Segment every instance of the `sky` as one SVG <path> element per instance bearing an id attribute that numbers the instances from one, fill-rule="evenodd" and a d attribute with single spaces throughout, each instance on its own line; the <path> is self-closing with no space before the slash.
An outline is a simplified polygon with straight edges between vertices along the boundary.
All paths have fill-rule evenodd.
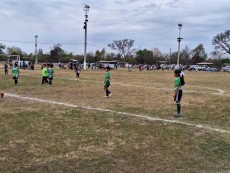
<path id="1" fill-rule="evenodd" d="M 107 45 L 115 40 L 130 39 L 135 40 L 134 44 L 134 48 L 151 50 L 156 47 L 163 53 L 176 52 L 178 48 L 178 44 L 177 39 L 179 35 L 178 23 L 182 23 L 181 36 L 182 37 L 181 46 L 182 50 L 186 45 L 192 50 L 200 44 L 203 44 L 206 51 L 209 55 L 214 49 L 212 42 L 213 37 L 218 34 L 230 29 L 230 0 L 135 0 L 40 0 L 0 0 L 0 42 L 8 47 L 17 46 L 27 53 L 34 53 L 35 49 L 35 40 L 34 36 L 38 35 L 38 49 L 42 49 L 44 53 L 49 53 L 54 44 L 60 43 L 65 51 L 69 53 L 80 54 L 84 53 L 84 31 L 83 27 L 85 18 L 85 13 L 83 9 L 84 3 L 90 6 L 88 17 L 87 52 L 93 52 L 105 48 L 107 52 L 113 52 Z"/>

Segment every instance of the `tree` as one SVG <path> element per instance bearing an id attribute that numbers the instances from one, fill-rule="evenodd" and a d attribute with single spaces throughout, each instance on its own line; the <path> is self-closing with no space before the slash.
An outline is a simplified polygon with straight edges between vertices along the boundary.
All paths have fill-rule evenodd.
<path id="1" fill-rule="evenodd" d="M 43 55 L 43 51 L 44 50 L 40 49 L 38 51 L 38 56 L 42 56 Z"/>
<path id="2" fill-rule="evenodd" d="M 20 48 L 14 46 L 12 47 L 8 47 L 7 49 L 7 53 L 10 55 L 20 55 L 22 58 L 23 53 L 24 54 Z"/>
<path id="3" fill-rule="evenodd" d="M 154 48 L 152 49 L 154 61 L 155 64 L 156 62 L 161 60 L 162 59 L 162 55 L 161 51 L 157 48 Z"/>
<path id="4" fill-rule="evenodd" d="M 3 54 L 3 49 L 7 48 L 6 47 L 4 44 L 0 43 L 0 54 Z"/>
<path id="5" fill-rule="evenodd" d="M 137 62 L 137 63 L 142 64 L 144 64 L 145 57 L 147 53 L 147 49 L 143 49 L 145 50 L 140 50 L 136 52 L 136 56 L 135 58 Z"/>
<path id="6" fill-rule="evenodd" d="M 105 54 L 106 52 L 104 48 L 100 51 L 98 49 L 95 54 L 95 62 L 105 59 Z"/>
<path id="7" fill-rule="evenodd" d="M 106 58 L 105 59 L 109 61 L 116 60 L 120 59 L 120 56 L 114 53 L 106 53 Z"/>
<path id="8" fill-rule="evenodd" d="M 206 60 L 207 59 L 207 55 L 203 46 L 203 44 L 199 44 L 196 48 L 192 50 L 192 54 L 193 54 L 192 58 L 192 62 L 193 64 L 197 64 L 198 63 Z"/>
<path id="9" fill-rule="evenodd" d="M 95 61 L 95 57 L 93 53 L 94 52 L 90 52 L 86 54 L 87 63 L 94 63 Z"/>
<path id="10" fill-rule="evenodd" d="M 180 55 L 180 63 L 186 65 L 184 64 L 189 65 L 190 64 L 191 56 L 191 52 L 188 46 L 185 46 L 184 50 L 183 48 Z"/>
<path id="11" fill-rule="evenodd" d="M 228 30 L 223 33 L 221 33 L 217 35 L 213 38 L 212 43 L 215 47 L 216 50 L 229 54 L 230 54 L 230 30 Z"/>
<path id="12" fill-rule="evenodd" d="M 136 56 L 135 59 L 137 63 L 142 64 L 146 63 L 148 64 L 152 64 L 154 63 L 153 52 L 149 50 L 145 49 L 144 50 L 140 50 L 136 52 Z"/>
<path id="13" fill-rule="evenodd" d="M 128 58 L 130 57 L 135 53 L 136 49 L 134 48 L 132 48 L 134 44 L 134 40 L 129 39 L 125 39 L 123 40 L 114 40 L 113 43 L 108 44 L 108 48 L 109 46 L 112 50 L 116 50 L 122 59 L 123 58 Z"/>
<path id="14" fill-rule="evenodd" d="M 48 61 L 52 62 L 56 62 L 60 61 L 60 60 L 63 56 L 65 53 L 63 49 L 60 47 L 63 45 L 59 44 L 55 44 L 57 45 L 54 45 L 52 50 L 50 52 L 50 58 L 49 56 Z"/>
<path id="15" fill-rule="evenodd" d="M 170 64 L 177 64 L 178 52 L 172 52 L 170 59 Z"/>

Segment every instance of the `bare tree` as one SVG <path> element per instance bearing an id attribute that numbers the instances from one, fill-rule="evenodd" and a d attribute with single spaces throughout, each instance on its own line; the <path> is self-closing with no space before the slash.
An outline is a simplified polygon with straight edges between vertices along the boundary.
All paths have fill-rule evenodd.
<path id="1" fill-rule="evenodd" d="M 135 53 L 136 49 L 134 48 L 132 48 L 134 44 L 134 40 L 129 39 L 125 39 L 123 40 L 114 40 L 113 43 L 108 44 L 108 48 L 109 46 L 112 50 L 116 50 L 119 54 L 121 58 L 126 58 L 130 57 Z"/>
<path id="2" fill-rule="evenodd" d="M 212 43 L 215 47 L 215 49 L 220 51 L 226 53 L 230 54 L 230 30 L 228 30 L 223 33 L 221 33 L 217 35 L 213 38 Z"/>

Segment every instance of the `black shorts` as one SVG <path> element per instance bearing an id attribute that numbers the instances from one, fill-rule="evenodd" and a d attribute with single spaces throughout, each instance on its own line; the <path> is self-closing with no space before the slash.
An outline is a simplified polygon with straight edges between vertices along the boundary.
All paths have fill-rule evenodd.
<path id="1" fill-rule="evenodd" d="M 111 85 L 108 84 L 105 84 L 104 87 L 107 88 Z"/>
<path id="2" fill-rule="evenodd" d="M 49 77 L 49 80 L 53 80 L 53 77 Z"/>
<path id="3" fill-rule="evenodd" d="M 13 79 L 18 79 L 18 77 L 14 76 Z"/>
<path id="4" fill-rule="evenodd" d="M 182 92 L 183 94 L 182 90 L 179 90 L 176 94 L 175 98 L 174 96 L 174 101 L 179 102 L 180 102 L 182 97 Z"/>

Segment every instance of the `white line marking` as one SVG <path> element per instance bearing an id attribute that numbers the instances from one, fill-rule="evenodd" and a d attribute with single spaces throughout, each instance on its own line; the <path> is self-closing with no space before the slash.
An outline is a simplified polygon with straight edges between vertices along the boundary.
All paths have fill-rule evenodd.
<path id="1" fill-rule="evenodd" d="M 205 87 L 194 86 L 186 85 L 188 87 L 192 87 L 201 88 L 213 90 L 219 91 L 217 93 L 213 93 L 213 94 L 218 95 L 228 95 L 223 93 L 225 93 L 223 90 L 215 88 Z"/>
<path id="2" fill-rule="evenodd" d="M 97 108 L 81 106 L 65 103 L 64 103 L 53 101 L 46 100 L 35 98 L 23 96 L 12 94 L 5 93 L 5 96 L 16 98 L 24 100 L 28 100 L 35 101 L 39 102 L 52 104 L 61 105 L 69 107 L 84 109 L 91 110 L 95 110 L 103 112 L 109 112 L 118 114 L 123 115 L 135 117 L 147 120 L 154 121 L 160 121 L 170 123 L 174 123 L 184 125 L 191 126 L 208 130 L 213 131 L 219 132 L 222 133 L 229 133 L 230 135 L 230 131 L 228 130 L 226 130 L 215 128 L 210 127 L 206 125 L 202 125 L 189 123 L 183 122 L 184 121 L 171 120 L 159 118 L 150 117 L 145 115 L 141 115 L 124 112 L 115 111 L 108 109 Z"/>

